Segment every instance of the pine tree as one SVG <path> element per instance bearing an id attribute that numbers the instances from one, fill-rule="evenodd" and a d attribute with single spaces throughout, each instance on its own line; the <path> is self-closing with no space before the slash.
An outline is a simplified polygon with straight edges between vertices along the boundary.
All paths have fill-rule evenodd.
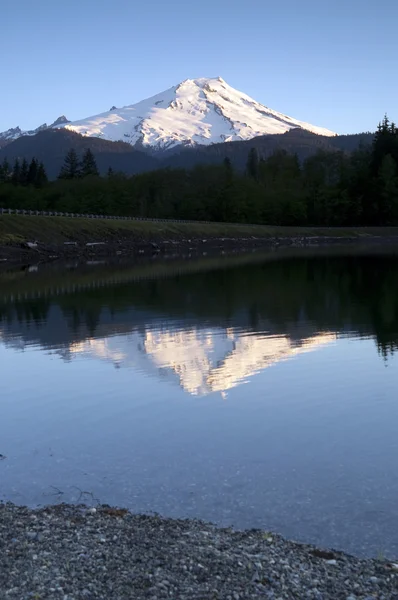
<path id="1" fill-rule="evenodd" d="M 80 163 L 76 151 L 72 148 L 66 155 L 64 160 L 64 164 L 62 167 L 58 177 L 60 179 L 74 179 L 80 177 Z"/>
<path id="2" fill-rule="evenodd" d="M 114 169 L 113 171 L 112 167 L 109 167 L 107 173 L 108 180 L 109 179 L 111 179 L 114 175 Z"/>
<path id="3" fill-rule="evenodd" d="M 27 184 L 32 185 L 36 183 L 37 174 L 38 168 L 38 164 L 35 158 L 32 158 L 31 163 L 30 163 L 27 175 Z"/>
<path id="4" fill-rule="evenodd" d="M 259 164 L 259 160 L 258 155 L 256 148 L 251 148 L 249 152 L 246 167 L 246 171 L 248 176 L 256 180 L 258 179 Z"/>
<path id="5" fill-rule="evenodd" d="M 0 167 L 0 182 L 6 182 L 10 179 L 11 169 L 7 159 L 5 158 L 2 163 Z"/>
<path id="6" fill-rule="evenodd" d="M 384 159 L 390 153 L 398 168 L 398 131 L 394 123 L 390 122 L 388 117 L 386 114 L 383 120 L 379 125 L 373 141 L 371 162 L 372 172 L 374 176 L 377 176 Z"/>
<path id="7" fill-rule="evenodd" d="M 18 185 L 20 182 L 20 174 L 21 170 L 20 163 L 18 159 L 16 159 L 12 170 L 11 181 L 14 185 Z"/>
<path id="8" fill-rule="evenodd" d="M 27 185 L 28 181 L 28 163 L 26 159 L 27 158 L 24 158 L 21 165 L 19 179 L 19 183 L 22 185 Z"/>
<path id="9" fill-rule="evenodd" d="M 225 173 L 226 182 L 227 184 L 231 183 L 231 182 L 233 178 L 233 168 L 230 157 L 225 157 L 224 161 L 223 162 Z"/>
<path id="10" fill-rule="evenodd" d="M 99 174 L 95 158 L 91 150 L 88 148 L 85 152 L 83 156 L 81 167 L 81 177 L 94 176 L 99 176 Z"/>
<path id="11" fill-rule="evenodd" d="M 43 187 L 47 184 L 48 180 L 47 176 L 43 162 L 41 162 L 38 164 L 35 181 L 35 186 L 39 188 Z"/>
<path id="12" fill-rule="evenodd" d="M 390 153 L 383 158 L 379 171 L 378 180 L 378 186 L 380 195 L 378 204 L 379 210 L 379 221 L 381 225 L 392 224 L 396 224 L 398 201 L 398 170 L 394 160 Z"/>

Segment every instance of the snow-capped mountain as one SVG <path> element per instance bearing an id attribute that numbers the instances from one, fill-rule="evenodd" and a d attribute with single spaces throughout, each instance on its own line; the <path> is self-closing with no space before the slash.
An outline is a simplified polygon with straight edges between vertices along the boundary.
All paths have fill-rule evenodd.
<path id="1" fill-rule="evenodd" d="M 85 136 L 98 137 L 112 141 L 122 141 L 162 150 L 181 145 L 207 145 L 220 142 L 246 140 L 262 135 L 273 134 L 281 134 L 292 129 L 299 128 L 324 136 L 335 136 L 334 132 L 290 117 L 264 106 L 245 94 L 229 86 L 222 78 L 209 78 L 189 79 L 161 93 L 140 102 L 120 108 L 113 106 L 109 111 L 77 121 L 69 122 L 63 117 L 63 121 L 58 120 L 49 127 L 65 127 Z M 42 125 L 38 129 L 23 133 L 19 128 L 11 129 L 0 135 L 0 140 L 13 140 L 22 135 L 33 135 L 49 126 Z"/>
<path id="2" fill-rule="evenodd" d="M 128 368 L 137 369 L 151 376 L 157 376 L 178 385 L 190 394 L 202 396 L 215 392 L 225 394 L 231 389 L 246 382 L 258 373 L 275 364 L 332 343 L 336 340 L 336 334 L 327 332 L 319 333 L 295 342 L 288 335 L 255 335 L 230 328 L 204 329 L 195 327 L 187 330 L 177 330 L 164 328 L 155 330 L 134 331 L 127 335 L 104 338 L 92 338 L 70 345 L 67 352 L 68 359 L 84 356 L 112 363 L 119 368 Z"/>
<path id="3" fill-rule="evenodd" d="M 116 367 L 140 372 L 150 377 L 178 385 L 190 395 L 203 396 L 216 392 L 224 394 L 248 381 L 255 375 L 274 365 L 336 342 L 337 334 L 331 331 L 319 332 L 311 327 L 303 326 L 290 333 L 253 332 L 244 328 L 222 325 L 215 327 L 186 322 L 182 329 L 180 319 L 165 320 L 164 315 L 143 311 L 133 307 L 118 314 L 106 309 L 102 313 L 93 336 L 86 323 L 82 322 L 71 330 L 71 322 L 62 308 L 54 305 L 49 308 L 45 320 L 23 322 L 17 316 L 0 319 L 0 345 L 21 350 L 31 347 L 60 356 L 63 360 L 70 361 L 83 357 L 110 363 Z"/>
<path id="4" fill-rule="evenodd" d="M 6 131 L 0 133 L 0 147 L 17 139 L 23 136 L 32 136 L 38 133 L 47 129 L 54 128 L 64 124 L 69 123 L 68 119 L 63 115 L 56 119 L 52 124 L 48 125 L 45 123 L 33 130 L 28 130 L 24 131 L 19 127 L 11 128 Z"/>
<path id="5" fill-rule="evenodd" d="M 222 78 L 211 78 L 189 79 L 157 95 L 135 104 L 118 109 L 114 107 L 109 111 L 81 120 L 68 123 L 65 127 L 86 136 L 96 136 L 115 141 L 123 140 L 133 145 L 137 144 L 162 149 L 167 149 L 180 144 L 208 144 L 230 141 L 247 140 L 260 135 L 283 133 L 294 128 L 301 128 L 320 135 L 333 136 L 334 132 L 292 118 L 275 111 L 257 102 L 245 94 L 229 86 Z"/>

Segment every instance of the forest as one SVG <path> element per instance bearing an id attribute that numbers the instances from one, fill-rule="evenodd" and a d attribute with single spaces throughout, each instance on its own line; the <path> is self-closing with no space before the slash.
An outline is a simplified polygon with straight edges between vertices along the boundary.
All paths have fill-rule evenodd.
<path id="1" fill-rule="evenodd" d="M 398 276 L 398 265 L 395 254 L 375 255 L 332 254 L 328 256 L 284 258 L 282 269 L 279 261 L 249 262 L 231 267 L 229 261 L 219 264 L 218 268 L 172 275 L 173 263 L 169 263 L 169 276 L 139 281 L 133 267 L 130 282 L 127 277 L 131 267 L 120 266 L 118 273 L 126 275 L 125 283 L 89 286 L 76 292 L 50 296 L 45 278 L 41 289 L 38 277 L 32 287 L 27 287 L 27 278 L 13 279 L 13 290 L 8 300 L 0 300 L 0 325 L 20 333 L 40 339 L 42 326 L 45 330 L 51 305 L 58 305 L 50 339 L 47 332 L 41 339 L 42 344 L 56 345 L 70 328 L 70 339 L 77 341 L 84 340 L 88 330 L 92 337 L 100 335 L 100 325 L 108 322 L 107 312 L 102 309 L 106 305 L 112 315 L 124 315 L 117 322 L 128 332 L 158 319 L 160 314 L 166 328 L 168 322 L 201 327 L 234 327 L 247 332 L 269 331 L 272 335 L 311 336 L 320 331 L 346 332 L 375 339 L 380 355 L 386 357 L 398 351 L 398 287 L 394 284 Z M 103 266 L 86 272 L 84 282 L 102 282 L 109 274 L 109 267 Z M 71 288 L 75 284 L 78 291 L 79 271 L 70 270 L 67 274 L 60 272 Z M 0 273 L 0 289 L 8 289 Z M 208 295 L 202 290 L 212 290 Z M 35 327 L 27 326 L 34 321 Z"/>
<path id="2" fill-rule="evenodd" d="M 378 127 L 371 144 L 363 145 L 351 152 L 340 151 L 328 152 L 322 150 L 300 161 L 297 155 L 278 150 L 263 158 L 254 147 L 249 150 L 245 170 L 237 170 L 227 157 L 218 165 L 198 165 L 191 169 L 164 168 L 131 176 L 110 169 L 105 177 L 99 175 L 94 154 L 88 148 L 81 157 L 74 149 L 69 150 L 56 181 L 48 181 L 43 163 L 16 159 L 12 166 L 5 159 L 0 166 L 0 207 L 36 210 L 53 210 L 71 212 L 127 216 L 267 224 L 273 225 L 338 226 L 368 226 L 398 225 L 398 130 L 386 115 Z"/>

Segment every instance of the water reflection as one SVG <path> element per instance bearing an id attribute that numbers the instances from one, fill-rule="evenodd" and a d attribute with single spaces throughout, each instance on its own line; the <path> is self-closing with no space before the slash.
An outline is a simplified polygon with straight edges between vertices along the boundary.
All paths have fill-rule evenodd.
<path id="1" fill-rule="evenodd" d="M 343 256 L 269 258 L 216 263 L 176 265 L 151 267 L 107 265 L 63 270 L 11 271 L 0 274 L 0 453 L 8 457 L 0 463 L 0 499 L 32 504 L 60 501 L 79 501 L 79 488 L 108 503 L 175 516 L 199 517 L 227 525 L 275 529 L 291 537 L 366 554 L 398 555 L 398 544 L 392 524 L 398 519 L 396 464 L 398 441 L 396 434 L 398 373 L 396 351 L 398 344 L 398 260 L 394 255 L 358 256 L 349 253 Z M 54 487 L 63 492 L 54 498 Z"/>
<path id="2" fill-rule="evenodd" d="M 187 392 L 193 395 L 204 395 L 215 392 L 221 392 L 225 398 L 227 390 L 248 381 L 254 375 L 276 363 L 332 342 L 337 338 L 334 334 L 321 334 L 294 343 L 286 336 L 270 336 L 243 332 L 231 328 L 227 329 L 152 330 L 104 339 L 91 339 L 71 345 L 65 357 L 71 358 L 81 355 L 111 362 L 116 367 L 127 367 L 138 368 L 160 378 L 175 381 Z"/>
<path id="3" fill-rule="evenodd" d="M 287 259 L 281 262 L 272 261 L 190 274 L 101 286 L 101 271 L 93 270 L 80 291 L 79 286 L 71 285 L 73 293 L 40 294 L 40 281 L 32 288 L 33 278 L 23 278 L 11 294 L 7 294 L 7 283 L 1 286 L 0 301 L 0 338 L 5 343 L 18 346 L 37 345 L 43 348 L 59 348 L 65 357 L 81 352 L 106 359 L 121 365 L 133 364 L 136 352 L 145 353 L 156 368 L 171 368 L 188 382 L 197 369 L 203 374 L 198 382 L 182 386 L 193 393 L 205 393 L 207 386 L 220 388 L 216 381 L 225 373 L 235 371 L 239 380 L 283 358 L 332 341 L 336 335 L 350 335 L 374 338 L 378 349 L 384 357 L 398 348 L 398 263 L 394 255 L 370 256 L 349 256 L 344 257 L 300 258 Z M 67 275 L 71 281 L 79 276 L 77 271 Z M 122 273 L 127 280 L 130 272 L 126 268 Z M 106 340 L 118 334 L 119 339 Z"/>

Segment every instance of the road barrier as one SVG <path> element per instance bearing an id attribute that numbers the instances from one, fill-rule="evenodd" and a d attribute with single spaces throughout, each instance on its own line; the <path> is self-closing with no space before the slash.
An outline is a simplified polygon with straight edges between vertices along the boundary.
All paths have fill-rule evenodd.
<path id="1" fill-rule="evenodd" d="M 20 209 L 0 208 L 0 215 L 21 215 L 28 216 L 59 217 L 74 218 L 97 219 L 133 221 L 181 223 L 195 223 L 210 224 L 215 222 L 207 221 L 183 220 L 173 219 L 152 218 L 123 216 L 90 214 L 73 213 L 53 211 L 26 210 Z M 245 225 L 240 223 L 233 223 L 237 225 Z"/>

